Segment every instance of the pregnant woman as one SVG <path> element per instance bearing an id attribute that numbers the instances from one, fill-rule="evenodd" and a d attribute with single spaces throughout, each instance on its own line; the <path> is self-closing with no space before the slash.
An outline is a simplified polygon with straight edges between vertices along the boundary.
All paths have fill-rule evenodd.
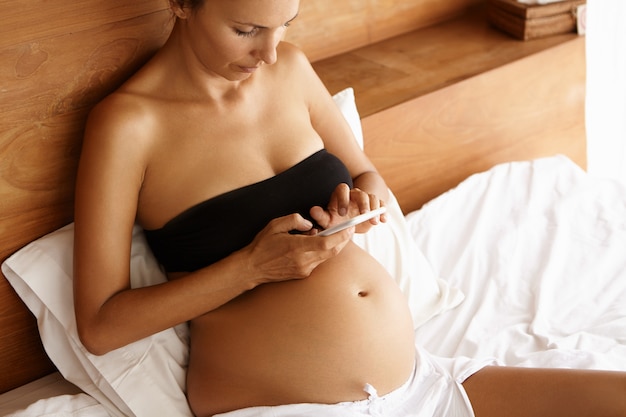
<path id="1" fill-rule="evenodd" d="M 280 40 L 298 13 L 300 0 L 170 0 L 176 22 L 168 42 L 144 67 L 92 111 L 87 125 L 78 176 L 76 196 L 75 303 L 79 334 L 86 348 L 99 355 L 182 322 L 190 321 L 191 345 L 187 384 L 189 405 L 198 417 L 225 413 L 229 415 L 338 415 L 474 415 L 502 415 L 502 406 L 512 409 L 510 415 L 532 415 L 559 410 L 572 417 L 592 405 L 595 414 L 620 407 L 614 393 L 624 393 L 624 375 L 597 373 L 569 373 L 535 370 L 527 372 L 496 367 L 483 368 L 463 384 L 445 372 L 426 354 L 415 347 L 411 317 L 403 295 L 383 267 L 351 241 L 352 233 L 364 233 L 384 219 L 384 215 L 326 237 L 317 232 L 384 205 L 388 187 L 355 141 L 345 120 L 300 50 Z M 131 233 L 134 223 L 141 223 L 153 251 L 169 275 L 165 284 L 130 290 L 129 272 Z M 608 389 L 601 394 L 577 395 L 591 385 Z"/>

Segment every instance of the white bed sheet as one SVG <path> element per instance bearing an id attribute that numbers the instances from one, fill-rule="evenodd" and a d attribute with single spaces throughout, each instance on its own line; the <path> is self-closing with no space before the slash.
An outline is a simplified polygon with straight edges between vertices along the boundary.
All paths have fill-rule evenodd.
<path id="1" fill-rule="evenodd" d="M 591 177 L 564 156 L 499 165 L 484 173 L 474 175 L 455 188 L 407 216 L 407 221 L 418 244 L 439 275 L 464 292 L 466 299 L 459 307 L 431 320 L 416 331 L 416 341 L 433 354 L 445 357 L 465 356 L 475 358 L 495 357 L 504 365 L 626 370 L 626 187 L 620 183 Z"/>

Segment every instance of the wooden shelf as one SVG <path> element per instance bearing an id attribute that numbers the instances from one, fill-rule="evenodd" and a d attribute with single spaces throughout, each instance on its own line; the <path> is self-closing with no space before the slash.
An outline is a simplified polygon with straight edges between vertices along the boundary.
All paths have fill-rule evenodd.
<path id="1" fill-rule="evenodd" d="M 415 210 L 444 190 L 452 188 L 469 175 L 485 170 L 498 163 L 553 155 L 557 153 L 565 154 L 582 167 L 586 166 L 584 109 L 585 91 L 585 41 L 574 33 L 525 41 L 519 40 L 489 25 L 485 5 L 478 5 L 460 17 L 312 63 L 331 94 L 350 86 L 354 88 L 358 110 L 361 115 L 366 151 L 395 194 L 406 213 Z"/>
<path id="2" fill-rule="evenodd" d="M 487 21 L 485 7 L 481 5 L 471 9 L 464 15 L 440 24 L 408 33 L 329 58 L 314 62 L 313 66 L 332 94 L 350 86 L 354 88 L 358 108 L 362 118 L 385 109 L 437 90 L 560 44 L 577 37 L 574 33 L 554 36 L 528 41 L 520 41 L 492 27 Z"/>

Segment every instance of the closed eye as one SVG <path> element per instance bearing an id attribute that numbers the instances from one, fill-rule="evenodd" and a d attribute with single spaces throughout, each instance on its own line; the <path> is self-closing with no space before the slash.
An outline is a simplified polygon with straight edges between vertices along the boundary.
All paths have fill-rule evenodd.
<path id="1" fill-rule="evenodd" d="M 256 27 L 249 31 L 244 31 L 237 29 L 235 29 L 235 31 L 238 36 L 245 37 L 251 37 L 255 35 L 259 30 L 260 29 Z"/>
<path id="2" fill-rule="evenodd" d="M 251 23 L 235 22 L 239 24 L 253 27 L 250 31 L 246 31 L 235 28 L 235 32 L 238 36 L 245 37 L 251 37 L 257 34 L 259 30 L 268 28 L 264 26 L 249 24 Z M 297 13 L 295 16 L 285 23 L 283 25 L 284 28 L 288 28 L 293 20 L 295 20 L 298 15 Z"/>

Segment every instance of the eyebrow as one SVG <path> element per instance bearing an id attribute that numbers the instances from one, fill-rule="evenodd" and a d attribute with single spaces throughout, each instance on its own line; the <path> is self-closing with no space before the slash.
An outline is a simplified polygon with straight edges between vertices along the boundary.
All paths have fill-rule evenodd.
<path id="1" fill-rule="evenodd" d="M 234 21 L 234 23 L 246 26 L 249 26 L 261 29 L 267 29 L 268 27 L 253 23 L 249 22 L 244 22 Z M 298 13 L 286 22 L 284 23 L 287 24 L 288 24 L 295 20 L 298 17 L 299 13 L 298 11 Z"/>

